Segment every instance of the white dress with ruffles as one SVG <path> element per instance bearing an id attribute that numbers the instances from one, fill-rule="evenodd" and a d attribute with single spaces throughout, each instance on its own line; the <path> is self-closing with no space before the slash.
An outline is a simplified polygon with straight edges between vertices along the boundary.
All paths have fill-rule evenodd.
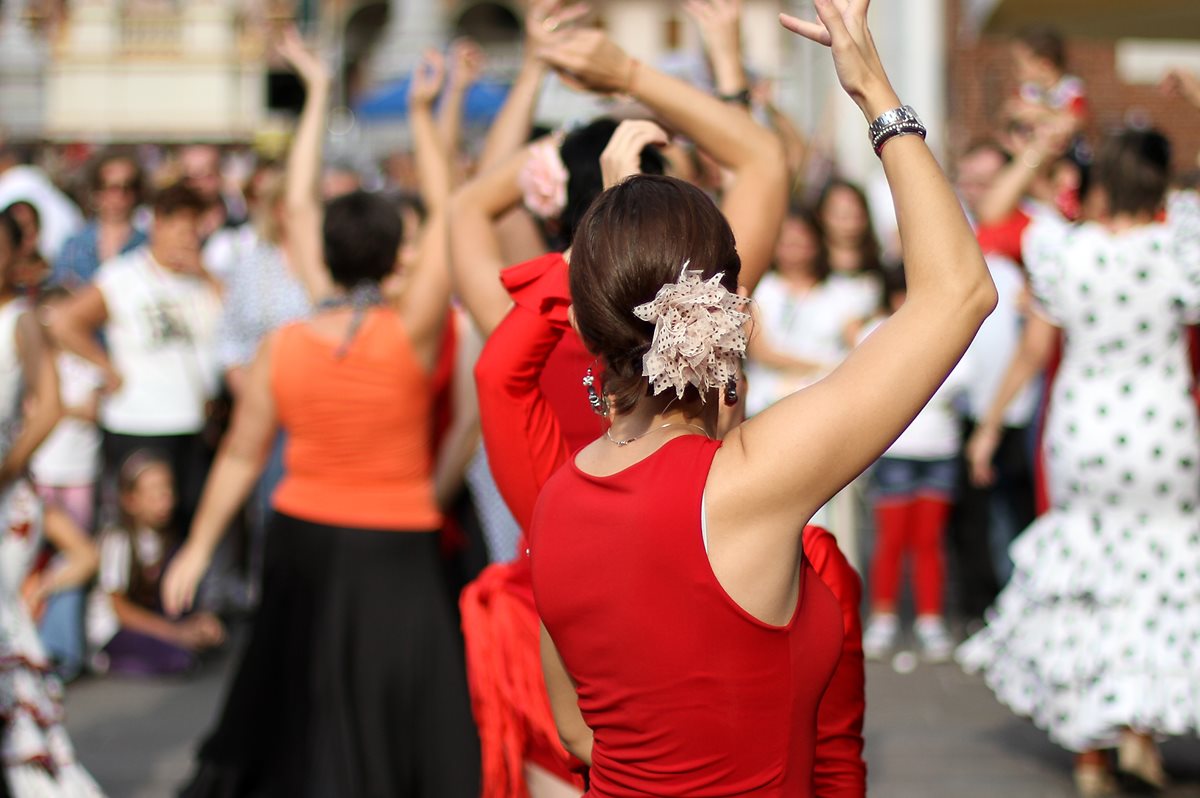
<path id="1" fill-rule="evenodd" d="M 1200 730 L 1200 438 L 1184 325 L 1200 321 L 1200 201 L 1193 195 L 1173 199 L 1166 222 L 1115 234 L 1096 224 L 1039 226 L 1026 234 L 1026 260 L 1039 309 L 1066 333 L 1064 356 L 1053 389 L 1044 442 L 1052 507 L 1013 543 L 1014 576 L 986 617 L 988 626 L 961 646 L 958 658 L 968 670 L 981 671 L 1000 701 L 1046 730 L 1054 741 L 1073 752 L 1113 747 L 1123 728 L 1162 735 L 1178 735 Z"/>
<path id="2" fill-rule="evenodd" d="M 37 554 L 42 538 L 42 504 L 29 482 L 24 477 L 0 486 L 0 720 L 3 724 L 0 748 L 10 793 L 16 798 L 102 798 L 103 792 L 76 758 L 63 724 L 60 683 L 52 673 L 35 626 L 20 596 L 21 586 Z M 21 370 L 15 342 L 17 320 L 26 307 L 16 299 L 0 307 L 0 458 L 8 452 L 19 426 Z"/>

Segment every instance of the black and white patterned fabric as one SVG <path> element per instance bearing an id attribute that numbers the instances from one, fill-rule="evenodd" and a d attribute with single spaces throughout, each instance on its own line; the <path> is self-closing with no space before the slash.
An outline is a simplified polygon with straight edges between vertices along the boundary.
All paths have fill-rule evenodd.
<path id="1" fill-rule="evenodd" d="M 1099 224 L 1034 226 L 1025 239 L 1026 260 L 1039 311 L 1065 331 L 1064 355 L 1053 389 L 1044 442 L 1052 509 L 1032 524 L 1012 546 L 1015 574 L 987 616 L 987 626 L 959 648 L 958 659 L 968 670 L 981 671 L 1001 702 L 1033 720 L 1064 748 L 1079 751 L 1114 746 L 1123 727 L 1173 736 L 1200 729 L 1200 439 L 1184 325 L 1200 320 L 1200 201 L 1194 194 L 1173 197 L 1166 222 L 1112 234 Z"/>

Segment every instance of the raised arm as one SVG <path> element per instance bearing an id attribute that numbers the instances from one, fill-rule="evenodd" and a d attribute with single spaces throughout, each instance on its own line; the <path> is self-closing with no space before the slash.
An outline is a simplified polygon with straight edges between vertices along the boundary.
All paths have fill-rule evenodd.
<path id="1" fill-rule="evenodd" d="M 1048 173 L 1052 162 L 1063 154 L 1070 142 L 1070 132 L 1065 114 L 1063 119 L 1056 118 L 1039 123 L 1034 129 L 1033 135 L 1021 144 L 1013 159 L 997 176 L 992 185 L 979 203 L 978 220 L 981 225 L 995 224 L 1004 221 L 1019 205 L 1039 177 Z"/>
<path id="2" fill-rule="evenodd" d="M 331 83 L 329 71 L 317 56 L 306 47 L 295 28 L 291 27 L 285 31 L 277 47 L 278 52 L 300 76 L 306 91 L 305 103 L 287 161 L 285 195 L 288 218 L 287 254 L 311 301 L 315 304 L 332 292 L 332 282 L 324 265 L 322 250 L 322 233 L 323 213 L 319 196 L 319 182 L 322 165 L 321 151 L 325 130 Z"/>
<path id="3" fill-rule="evenodd" d="M 907 134 L 888 141 L 882 151 L 883 166 L 892 191 L 904 248 L 908 295 L 905 305 L 859 346 L 836 371 L 810 388 L 793 394 L 731 432 L 715 461 L 709 484 L 709 521 L 724 524 L 736 516 L 743 528 L 757 528 L 791 538 L 811 514 L 873 462 L 914 418 L 957 362 L 997 300 L 995 288 L 957 198 L 922 138 Z M 819 23 L 783 16 L 784 26 L 810 39 L 831 46 L 840 82 L 869 121 L 900 105 L 879 59 L 866 24 L 867 0 L 816 0 Z"/>
<path id="4" fill-rule="evenodd" d="M 438 111 L 437 122 L 438 139 L 452 175 L 459 156 L 464 110 L 468 91 L 478 79 L 483 69 L 484 57 L 481 48 L 472 39 L 462 38 L 454 41 L 451 45 L 443 99 Z"/>
<path id="5" fill-rule="evenodd" d="M 410 97 L 410 121 L 420 191 L 429 213 L 420 233 L 417 256 L 410 274 L 406 275 L 404 291 L 400 299 L 400 309 L 418 357 L 430 370 L 435 362 L 449 308 L 451 285 L 448 260 L 447 209 L 452 183 L 450 155 L 439 141 L 440 134 L 434 119 L 432 106 L 444 82 L 444 65 L 440 54 L 429 50 L 414 74 Z"/>
<path id="6" fill-rule="evenodd" d="M 713 74 L 714 88 L 721 99 L 749 105 L 749 87 L 745 71 L 742 54 L 740 18 L 742 9 L 740 0 L 685 0 L 684 8 L 697 23 L 707 50 Z"/>
<path id="7" fill-rule="evenodd" d="M 733 230 L 742 262 L 741 283 L 751 290 L 768 267 L 786 208 L 788 175 L 782 167 L 784 152 L 776 135 L 756 124 L 746 108 L 719 100 L 682 81 L 669 76 L 630 57 L 599 30 L 572 30 L 560 33 L 542 52 L 545 61 L 598 93 L 624 92 L 648 107 L 665 126 L 690 139 L 733 175 L 720 205 Z"/>
<path id="8" fill-rule="evenodd" d="M 409 96 L 409 119 L 419 191 L 426 206 L 431 214 L 444 209 L 451 190 L 451 163 L 455 153 L 445 147 L 447 130 L 434 120 L 433 106 L 445 83 L 445 66 L 443 56 L 435 50 L 427 50 L 413 73 Z M 453 102 L 448 98 L 443 103 L 443 107 Z M 453 132 L 454 141 L 457 142 L 457 132 Z"/>
<path id="9" fill-rule="evenodd" d="M 478 176 L 458 190 L 452 198 L 449 217 L 450 263 L 456 293 L 481 334 L 486 337 L 494 330 L 511 306 L 511 299 L 501 283 L 500 274 L 506 265 L 495 221 L 522 200 L 517 178 L 529 155 L 529 150 L 525 148 L 517 151 L 498 166 Z"/>
<path id="10" fill-rule="evenodd" d="M 528 308 L 516 304 L 487 341 L 475 368 L 482 434 L 498 490 L 521 528 L 529 529 L 537 497 L 545 482 L 570 456 L 557 416 L 540 389 L 540 378 L 546 362 L 565 332 Z"/>
<path id="11" fill-rule="evenodd" d="M 525 19 L 525 39 L 521 67 L 500 111 L 488 131 L 478 165 L 480 175 L 497 166 L 522 148 L 528 141 L 532 130 L 534 114 L 548 68 L 538 55 L 539 50 L 554 32 L 575 22 L 590 11 L 586 3 L 566 3 L 561 0 L 534 0 L 529 5 Z"/>
<path id="12" fill-rule="evenodd" d="M 764 80 L 759 82 L 752 88 L 752 102 L 765 112 L 769 125 L 779 138 L 784 148 L 786 162 L 792 187 L 794 188 L 804 169 L 809 150 L 807 140 L 794 121 L 781 109 L 772 100 L 772 83 Z"/>

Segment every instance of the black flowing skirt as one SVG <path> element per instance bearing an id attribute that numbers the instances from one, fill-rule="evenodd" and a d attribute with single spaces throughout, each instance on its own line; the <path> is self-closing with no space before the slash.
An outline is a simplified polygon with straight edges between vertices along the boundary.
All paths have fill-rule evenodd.
<path id="1" fill-rule="evenodd" d="M 480 755 L 467 686 L 463 648 L 454 599 L 447 587 L 437 534 L 351 529 L 311 523 L 276 513 L 269 524 L 261 605 L 217 728 L 201 747 L 197 774 L 179 795 L 194 798 L 477 798 L 480 791 Z"/>

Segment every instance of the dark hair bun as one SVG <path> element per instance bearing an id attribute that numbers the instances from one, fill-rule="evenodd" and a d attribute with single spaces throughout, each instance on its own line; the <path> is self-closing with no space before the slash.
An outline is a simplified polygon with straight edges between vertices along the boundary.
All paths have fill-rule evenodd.
<path id="1" fill-rule="evenodd" d="M 732 232 L 720 210 L 703 191 L 683 181 L 671 177 L 643 175 L 630 178 L 602 193 L 581 220 L 571 256 L 569 281 L 576 322 L 585 344 L 604 364 L 604 392 L 613 398 L 617 412 L 627 412 L 649 393 L 650 386 L 643 374 L 643 358 L 654 335 L 654 325 L 638 318 L 632 309 L 653 299 L 665 284 L 676 282 L 686 261 L 706 279 L 723 272 L 723 286 L 736 292 L 741 264 Z M 690 385 L 684 395 L 684 401 L 700 400 L 699 392 Z"/>
<path id="2" fill-rule="evenodd" d="M 620 122 L 612 118 L 602 117 L 567 135 L 560 148 L 560 155 L 569 176 L 567 186 L 567 204 L 560 216 L 561 234 L 565 244 L 570 245 L 579 222 L 595 200 L 604 191 L 600 157 Z M 640 169 L 643 174 L 660 175 L 665 173 L 665 158 L 658 149 L 648 145 L 641 153 Z"/>
<path id="3" fill-rule="evenodd" d="M 1141 156 L 1148 163 L 1165 173 L 1169 171 L 1172 157 L 1172 149 L 1169 139 L 1157 130 L 1148 130 L 1144 131 L 1134 131 L 1130 133 L 1139 140 Z"/>

